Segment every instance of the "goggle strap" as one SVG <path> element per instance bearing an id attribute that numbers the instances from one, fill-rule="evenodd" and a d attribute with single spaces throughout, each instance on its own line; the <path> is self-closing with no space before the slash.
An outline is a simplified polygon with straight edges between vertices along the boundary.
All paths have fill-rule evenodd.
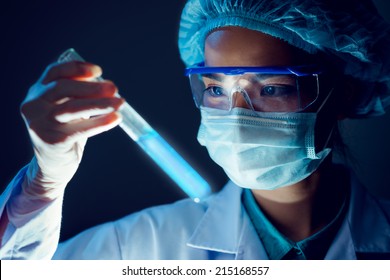
<path id="1" fill-rule="evenodd" d="M 321 104 L 317 111 L 318 114 L 326 103 L 329 98 L 333 92 L 334 88 L 332 88 L 326 97 Z"/>

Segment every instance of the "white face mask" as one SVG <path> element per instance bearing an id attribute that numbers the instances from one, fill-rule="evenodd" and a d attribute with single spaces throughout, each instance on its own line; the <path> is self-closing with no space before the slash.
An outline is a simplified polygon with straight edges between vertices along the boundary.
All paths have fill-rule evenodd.
<path id="1" fill-rule="evenodd" d="M 315 152 L 314 131 L 317 113 L 284 113 L 254 112 L 250 109 L 234 108 L 230 111 L 207 108 L 201 108 L 201 124 L 198 134 L 198 140 L 202 146 L 206 146 L 211 157 L 216 163 L 222 167 L 230 179 L 237 185 L 245 188 L 271 190 L 296 183 L 306 178 L 316 170 L 332 149 L 327 148 L 317 153 Z"/>

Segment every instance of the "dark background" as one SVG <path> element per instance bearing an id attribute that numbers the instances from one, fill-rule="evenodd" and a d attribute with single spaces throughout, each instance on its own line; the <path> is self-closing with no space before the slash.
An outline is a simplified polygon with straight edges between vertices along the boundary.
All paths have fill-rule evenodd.
<path id="1" fill-rule="evenodd" d="M 47 65 L 56 60 L 59 54 L 72 46 L 86 59 L 102 66 L 105 78 L 116 82 L 122 96 L 206 178 L 216 191 L 227 180 L 221 169 L 209 159 L 206 150 L 197 143 L 196 137 L 200 116 L 193 103 L 186 77 L 183 76 L 184 66 L 180 59 L 176 43 L 180 13 L 185 1 L 163 1 L 159 0 L 139 1 L 98 1 L 33 1 L 11 1 L 0 9 L 1 43 L 0 78 L 2 101 L 0 118 L 5 125 L 1 133 L 0 164 L 0 185 L 3 190 L 20 168 L 29 162 L 33 154 L 27 132 L 19 112 L 19 106 L 29 88 L 39 77 Z M 86 228 L 110 220 L 115 219 L 150 206 L 173 202 L 186 196 L 156 166 L 119 127 L 92 138 L 88 141 L 81 166 L 67 188 L 64 206 L 61 239 L 66 239 Z M 390 198 L 389 180 L 390 137 L 389 132 L 390 116 L 375 119 L 344 122 L 348 129 L 347 140 L 351 145 L 359 164 L 358 175 L 372 192 Z M 388 18 L 390 9 L 388 0 L 377 0 L 380 11 Z"/>

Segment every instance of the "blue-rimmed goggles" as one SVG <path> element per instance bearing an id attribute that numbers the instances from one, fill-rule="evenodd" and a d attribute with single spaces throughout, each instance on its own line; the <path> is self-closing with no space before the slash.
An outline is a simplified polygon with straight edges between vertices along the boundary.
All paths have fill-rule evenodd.
<path id="1" fill-rule="evenodd" d="M 234 107 L 246 107 L 255 111 L 266 112 L 296 112 L 305 110 L 316 101 L 319 95 L 319 84 L 318 75 L 322 72 L 319 68 L 311 65 L 307 66 L 265 67 L 206 67 L 200 64 L 193 67 L 187 68 L 185 73 L 189 78 L 193 96 L 197 107 L 207 107 L 225 110 L 230 110 Z"/>

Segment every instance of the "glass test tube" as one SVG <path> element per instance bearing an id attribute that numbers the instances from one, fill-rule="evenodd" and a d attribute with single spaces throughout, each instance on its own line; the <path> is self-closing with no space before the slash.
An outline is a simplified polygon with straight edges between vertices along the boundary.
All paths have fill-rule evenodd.
<path id="1" fill-rule="evenodd" d="M 119 110 L 123 119 L 119 125 L 155 162 L 186 194 L 196 202 L 198 202 L 203 198 L 211 193 L 211 189 L 209 184 L 164 140 L 126 101 Z M 85 61 L 72 47 L 59 56 L 58 62 L 75 61 Z M 97 80 L 104 80 L 100 76 Z M 118 92 L 116 95 L 119 96 Z"/>

